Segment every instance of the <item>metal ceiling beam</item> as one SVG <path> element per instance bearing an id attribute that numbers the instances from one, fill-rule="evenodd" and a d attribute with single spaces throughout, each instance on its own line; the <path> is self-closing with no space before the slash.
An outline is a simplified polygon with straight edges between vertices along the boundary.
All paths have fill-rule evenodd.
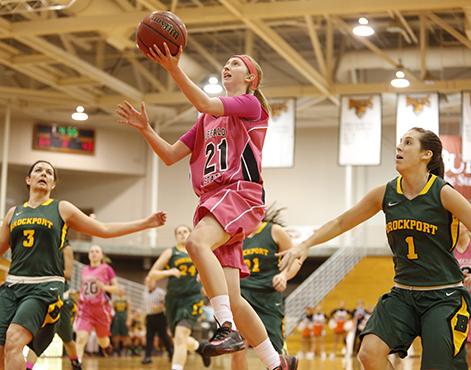
<path id="1" fill-rule="evenodd" d="M 450 25 L 445 21 L 439 17 L 432 13 L 427 13 L 428 18 L 433 22 L 442 28 L 459 41 L 466 46 L 466 47 L 471 48 L 471 40 L 470 40 L 465 36 L 457 30 Z"/>
<path id="2" fill-rule="evenodd" d="M 138 61 L 135 55 L 131 53 L 127 53 L 126 58 L 136 70 L 139 74 L 143 76 L 147 81 L 151 83 L 153 87 L 157 88 L 160 92 L 164 92 L 168 90 L 166 87 L 160 80 L 156 78 L 152 72 Z"/>
<path id="3" fill-rule="evenodd" d="M 411 70 L 404 66 L 397 60 L 391 57 L 391 56 L 375 45 L 369 40 L 367 38 L 355 35 L 352 30 L 352 27 L 350 26 L 341 19 L 336 17 L 332 17 L 335 22 L 339 27 L 344 32 L 358 41 L 367 47 L 371 51 L 379 56 L 391 65 L 404 71 L 410 79 L 414 81 L 414 83 L 420 81 L 414 74 Z"/>
<path id="4" fill-rule="evenodd" d="M 316 58 L 318 64 L 321 72 L 325 76 L 327 76 L 327 70 L 321 44 L 313 21 L 311 16 L 307 15 L 306 14 L 305 19 L 308 28 L 308 32 L 312 45 Z"/>
<path id="5" fill-rule="evenodd" d="M 215 58 L 213 54 L 208 51 L 203 45 L 194 39 L 189 39 L 188 42 L 188 46 L 193 49 L 197 51 L 215 70 L 219 72 L 221 70 L 222 70 L 223 65 Z"/>
<path id="6" fill-rule="evenodd" d="M 332 92 L 338 95 L 380 93 L 427 92 L 458 92 L 471 89 L 471 79 L 466 80 L 433 81 L 433 83 L 418 82 L 405 89 L 397 89 L 391 86 L 388 82 L 384 83 L 366 84 L 336 84 L 332 86 Z M 325 96 L 317 88 L 311 85 L 287 85 L 283 86 L 274 86 L 264 88 L 264 93 L 269 99 L 280 98 L 316 96 Z M 165 106 L 187 103 L 186 98 L 179 92 L 169 92 L 165 93 L 154 93 L 145 95 L 144 100 L 149 104 L 153 104 Z M 113 107 L 122 102 L 122 96 L 117 95 L 113 96 L 109 95 L 104 95 L 97 100 L 100 105 Z"/>
<path id="7" fill-rule="evenodd" d="M 398 18 L 401 23 L 404 27 L 411 38 L 414 42 L 416 45 L 418 42 L 418 40 L 414 32 L 407 21 L 401 13 L 401 12 L 397 10 L 393 12 Z"/>
<path id="8" fill-rule="evenodd" d="M 236 15 L 256 34 L 298 71 L 302 75 L 322 92 L 326 96 L 337 105 L 339 104 L 338 98 L 329 91 L 328 85 L 324 77 L 316 70 L 292 47 L 278 34 L 260 20 L 250 20 L 244 19 L 239 9 L 241 5 L 238 1 L 232 0 L 218 0 L 227 7 L 229 11 Z"/>
<path id="9" fill-rule="evenodd" d="M 30 47 L 54 59 L 58 62 L 66 65 L 69 67 L 74 69 L 82 75 L 96 80 L 113 90 L 135 100 L 140 100 L 142 97 L 142 93 L 135 88 L 103 71 L 75 56 L 70 54 L 64 50 L 39 37 L 30 36 L 28 37 L 17 37 L 17 40 Z"/>
<path id="10" fill-rule="evenodd" d="M 239 9 L 242 18 L 249 20 L 265 20 L 293 18 L 308 15 L 322 15 L 326 14 L 339 15 L 365 13 L 385 12 L 393 10 L 403 11 L 416 11 L 449 9 L 469 6 L 469 0 L 396 0 L 392 2 L 388 0 L 359 0 L 355 1 L 345 0 L 296 0 L 292 1 L 287 0 L 267 3 L 242 3 Z M 108 30 L 116 27 L 120 28 L 135 27 L 148 14 L 148 10 L 117 14 L 107 17 L 100 15 L 63 17 L 64 18 L 41 20 L 16 22 L 6 27 L 0 27 L 0 38 L 28 35 L 40 35 L 75 32 L 84 32 L 102 30 Z M 177 9 L 177 13 L 188 27 L 196 25 L 222 24 L 240 21 L 240 17 L 230 13 L 224 6 L 205 6 L 200 8 L 193 7 Z M 158 6 L 153 6 L 149 3 L 159 3 L 153 0 L 139 0 L 140 3 L 149 5 L 149 9 L 165 9 Z"/>
<path id="11" fill-rule="evenodd" d="M 425 15 L 420 15 L 420 67 L 421 65 L 420 72 L 420 77 L 423 81 L 425 79 L 427 72 L 427 65 L 426 60 L 428 44 L 428 38 L 427 19 Z"/>

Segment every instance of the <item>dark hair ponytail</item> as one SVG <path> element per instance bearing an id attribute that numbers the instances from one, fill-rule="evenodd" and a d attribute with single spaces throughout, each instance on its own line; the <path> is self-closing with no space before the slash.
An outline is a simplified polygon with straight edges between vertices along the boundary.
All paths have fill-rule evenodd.
<path id="1" fill-rule="evenodd" d="M 267 208 L 265 215 L 263 219 L 263 222 L 265 222 L 279 225 L 280 226 L 285 227 L 286 225 L 284 221 L 281 216 L 281 213 L 287 208 L 276 208 L 276 204 L 274 203 Z"/>
<path id="2" fill-rule="evenodd" d="M 433 154 L 431 159 L 427 165 L 429 172 L 439 177 L 444 178 L 445 171 L 444 164 L 442 156 L 442 152 L 443 148 L 440 138 L 432 131 L 417 127 L 410 129 L 416 131 L 421 134 L 419 140 L 421 144 L 421 150 L 430 150 Z"/>

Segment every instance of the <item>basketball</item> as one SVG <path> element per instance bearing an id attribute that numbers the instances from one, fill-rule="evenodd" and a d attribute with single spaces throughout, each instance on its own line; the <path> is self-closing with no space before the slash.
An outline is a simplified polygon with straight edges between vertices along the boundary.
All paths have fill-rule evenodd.
<path id="1" fill-rule="evenodd" d="M 163 45 L 165 41 L 172 55 L 176 55 L 178 53 L 180 46 L 185 47 L 187 42 L 187 31 L 185 25 L 178 16 L 168 11 L 155 11 L 143 19 L 138 26 L 136 34 L 136 43 L 139 49 L 147 56 L 149 53 L 149 48 L 155 44 L 165 54 L 165 50 Z"/>

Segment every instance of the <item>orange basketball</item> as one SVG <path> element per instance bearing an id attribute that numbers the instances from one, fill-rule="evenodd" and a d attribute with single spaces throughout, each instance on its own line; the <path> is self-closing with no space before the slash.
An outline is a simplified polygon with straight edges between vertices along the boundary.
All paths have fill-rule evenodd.
<path id="1" fill-rule="evenodd" d="M 165 41 L 172 55 L 176 55 L 178 53 L 180 46 L 185 47 L 187 42 L 187 31 L 185 25 L 178 16 L 168 11 L 155 11 L 143 19 L 138 26 L 136 34 L 136 43 L 139 49 L 147 56 L 149 53 L 149 48 L 155 44 L 165 54 L 165 50 L 163 45 Z"/>

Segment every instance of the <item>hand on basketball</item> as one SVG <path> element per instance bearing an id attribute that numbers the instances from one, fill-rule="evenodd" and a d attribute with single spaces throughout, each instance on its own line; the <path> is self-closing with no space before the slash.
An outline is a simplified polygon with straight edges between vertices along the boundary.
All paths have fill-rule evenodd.
<path id="1" fill-rule="evenodd" d="M 125 101 L 118 105 L 116 112 L 122 119 L 119 119 L 118 122 L 124 124 L 131 126 L 140 130 L 143 130 L 149 127 L 149 121 L 144 102 L 141 102 L 141 110 L 137 111 L 129 102 Z"/>
<path id="2" fill-rule="evenodd" d="M 307 257 L 308 253 L 309 247 L 302 244 L 296 246 L 285 251 L 277 253 L 276 256 L 282 256 L 282 260 L 279 264 L 279 269 L 282 271 L 289 270 L 293 264 L 297 261 L 302 264 Z"/>
<path id="3" fill-rule="evenodd" d="M 165 224 L 167 219 L 167 215 L 165 212 L 161 211 L 158 212 L 150 216 L 147 220 L 147 227 L 149 228 L 153 228 L 161 226 Z"/>
<path id="4" fill-rule="evenodd" d="M 273 277 L 272 284 L 275 290 L 279 292 L 283 292 L 287 287 L 287 280 L 286 276 L 284 272 L 278 274 Z"/>
<path id="5" fill-rule="evenodd" d="M 183 51 L 183 47 L 181 45 L 178 52 L 174 57 L 171 53 L 166 42 L 163 43 L 165 53 L 162 52 L 156 44 L 149 48 L 149 54 L 147 55 L 150 59 L 159 64 L 168 71 L 176 68 L 178 64 Z"/>

